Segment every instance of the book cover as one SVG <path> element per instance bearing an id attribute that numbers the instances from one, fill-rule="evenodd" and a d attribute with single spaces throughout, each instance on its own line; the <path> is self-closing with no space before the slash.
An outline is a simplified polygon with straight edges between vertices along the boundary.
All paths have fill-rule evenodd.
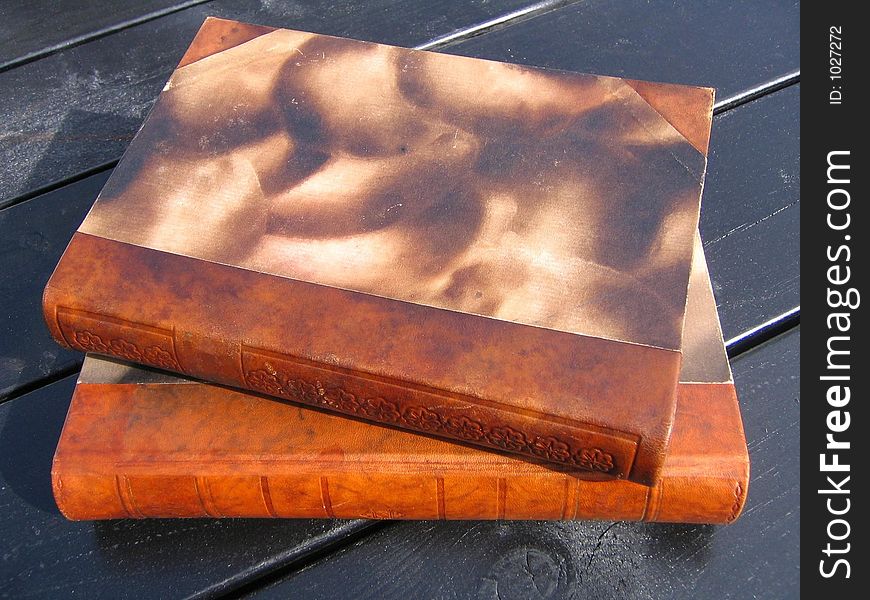
<path id="1" fill-rule="evenodd" d="M 711 120 L 712 90 L 546 70 L 210 19 L 201 30 L 61 259 L 44 293 L 45 319 L 58 342 L 82 351 L 108 355 L 414 430 L 524 455 L 586 472 L 588 476 L 652 484 L 659 475 L 673 418 L 688 283 Z"/>
<path id="2" fill-rule="evenodd" d="M 167 517 L 228 517 L 446 519 L 591 519 L 729 523 L 737 517 L 746 499 L 749 463 L 740 414 L 718 324 L 714 300 L 702 257 L 693 271 L 675 423 L 660 479 L 651 487 L 627 481 L 589 481 L 573 470 L 351 419 L 281 401 L 181 378 L 108 359 L 87 357 L 56 454 L 53 471 L 54 492 L 61 511 L 71 519 Z M 602 460 L 601 455 L 589 454 L 588 461 Z"/>

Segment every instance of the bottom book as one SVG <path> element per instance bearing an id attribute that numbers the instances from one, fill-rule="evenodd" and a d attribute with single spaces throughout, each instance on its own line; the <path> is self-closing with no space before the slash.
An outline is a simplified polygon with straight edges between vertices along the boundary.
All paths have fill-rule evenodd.
<path id="1" fill-rule="evenodd" d="M 742 422 L 704 259 L 698 242 L 690 287 L 683 347 L 684 356 L 674 424 L 661 479 L 652 488 L 627 481 L 599 481 L 542 463 L 393 429 L 105 359 L 88 357 L 78 382 L 54 460 L 52 475 L 56 502 L 65 516 L 74 520 L 159 517 L 385 518 L 394 519 L 593 519 L 712 523 L 730 523 L 740 514 L 746 498 L 749 464 Z M 503 444 L 510 445 L 512 432 L 505 427 Z M 588 460 L 605 460 L 591 451 Z"/>

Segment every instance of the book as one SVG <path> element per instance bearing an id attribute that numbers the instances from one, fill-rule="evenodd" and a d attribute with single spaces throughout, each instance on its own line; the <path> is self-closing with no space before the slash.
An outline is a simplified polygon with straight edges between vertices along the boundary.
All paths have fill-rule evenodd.
<path id="1" fill-rule="evenodd" d="M 44 314 L 53 336 L 68 348 L 115 357 L 405 428 L 583 469 L 592 478 L 628 479 L 650 485 L 658 478 L 673 420 L 687 290 L 710 127 L 713 90 L 538 69 L 212 19 L 206 22 L 66 250 L 44 293 Z"/>
<path id="2" fill-rule="evenodd" d="M 89 356 L 81 373 L 54 460 L 52 473 L 54 493 L 62 513 L 72 519 L 97 519 L 163 517 L 230 517 L 442 519 L 591 519 L 729 523 L 739 515 L 745 501 L 750 467 L 740 413 L 723 345 L 710 283 L 701 257 L 693 271 L 675 423 L 660 479 L 651 487 L 627 481 L 585 480 L 578 471 L 374 424 L 231 389 L 180 378 L 116 361 Z"/>

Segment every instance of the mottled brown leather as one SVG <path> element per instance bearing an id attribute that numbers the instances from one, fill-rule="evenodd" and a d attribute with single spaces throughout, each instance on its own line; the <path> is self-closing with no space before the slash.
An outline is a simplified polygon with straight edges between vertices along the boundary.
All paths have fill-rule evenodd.
<path id="1" fill-rule="evenodd" d="M 577 467 L 591 465 L 583 456 L 600 453 L 588 476 L 622 478 L 651 485 L 659 473 L 673 416 L 684 306 L 705 161 L 700 122 L 709 122 L 712 91 L 534 69 L 295 32 L 208 20 L 74 239 L 45 291 L 45 319 L 58 341 L 79 350 L 103 353 L 380 421 Z"/>
<path id="2" fill-rule="evenodd" d="M 707 115 L 712 113 L 714 98 L 711 89 L 673 85 L 635 80 L 625 80 L 633 88 L 701 153 L 707 155 L 712 122 Z M 707 106 L 706 111 L 699 111 L 698 106 Z"/>
<path id="3" fill-rule="evenodd" d="M 540 70 L 282 30 L 276 30 L 178 69 L 79 230 L 86 234 L 318 284 L 562 331 L 678 350 L 705 157 L 630 85 L 620 79 Z"/>
<path id="4" fill-rule="evenodd" d="M 748 460 L 733 384 L 680 384 L 673 438 L 660 479 L 652 488 L 627 481 L 590 481 L 581 475 L 506 455 L 396 430 L 202 383 L 121 384 L 78 384 L 55 459 L 52 474 L 56 500 L 63 514 L 74 520 L 157 517 L 228 517 L 448 519 L 591 519 L 718 523 L 733 522 L 744 504 L 748 480 Z"/>
<path id="5" fill-rule="evenodd" d="M 55 495 L 62 512 L 71 519 L 100 519 L 133 517 L 356 517 L 422 519 L 616 519 L 727 524 L 736 518 L 745 502 L 749 471 L 746 443 L 703 256 L 698 251 L 690 292 L 686 333 L 703 342 L 688 346 L 678 390 L 677 415 L 661 478 L 652 488 L 625 481 L 588 481 L 580 473 L 366 423 L 140 368 L 118 361 L 87 357 L 52 468 Z"/>
<path id="6" fill-rule="evenodd" d="M 709 88 L 625 79 L 626 83 L 631 86 L 702 154 L 707 155 L 712 122 L 706 113 L 711 112 L 714 99 L 714 90 Z M 245 23 L 208 16 L 178 66 L 181 67 L 211 55 L 253 39 L 277 28 Z M 709 106 L 708 112 L 697 109 L 704 106 Z"/>
<path id="7" fill-rule="evenodd" d="M 522 453 L 574 465 L 584 452 L 598 450 L 610 458 L 588 475 L 625 477 L 651 483 L 659 469 L 670 426 L 673 401 L 670 383 L 678 378 L 680 355 L 676 352 L 576 335 L 394 301 L 207 262 L 77 233 L 46 292 L 47 319 L 54 335 L 72 348 L 115 356 L 233 386 L 250 389 L 404 427 Z M 126 319 L 106 315 L 129 315 Z"/>
<path id="8" fill-rule="evenodd" d="M 238 45 L 275 30 L 277 28 L 244 23 L 212 17 L 207 17 L 188 49 L 180 61 L 178 67 L 182 67 L 227 49 Z"/>

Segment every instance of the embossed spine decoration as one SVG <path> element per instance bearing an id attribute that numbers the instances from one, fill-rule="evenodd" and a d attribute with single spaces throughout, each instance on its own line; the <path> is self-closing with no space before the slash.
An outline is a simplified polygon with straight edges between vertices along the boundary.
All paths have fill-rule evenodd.
<path id="1" fill-rule="evenodd" d="M 251 389 L 271 395 L 275 395 L 317 406 L 322 405 L 344 413 L 366 417 L 384 423 L 404 426 L 429 432 L 438 432 L 455 438 L 477 442 L 483 441 L 496 448 L 513 452 L 527 452 L 550 461 L 574 466 L 587 471 L 610 473 L 614 468 L 614 460 L 612 455 L 598 448 L 573 448 L 570 444 L 553 436 L 529 435 L 504 425 L 488 426 L 465 416 L 450 416 L 422 406 L 409 406 L 402 409 L 395 403 L 380 397 L 359 397 L 341 388 L 324 386 L 320 381 L 309 382 L 291 378 L 280 371 L 268 367 L 245 372 L 245 381 Z"/>
<path id="2" fill-rule="evenodd" d="M 142 349 L 134 342 L 118 338 L 105 341 L 99 336 L 87 330 L 74 332 L 74 346 L 83 351 L 110 355 L 135 362 L 147 364 L 155 367 L 177 371 L 181 369 L 170 351 L 155 345 L 148 346 Z"/>
<path id="3" fill-rule="evenodd" d="M 71 308 L 58 307 L 56 311 L 57 327 L 70 347 L 81 351 L 112 356 L 125 360 L 177 372 L 184 372 L 176 356 L 173 331 Z"/>
<path id="4" fill-rule="evenodd" d="M 536 431 L 533 420 L 522 429 L 499 422 L 492 418 L 485 420 L 470 416 L 465 409 L 451 408 L 452 404 L 469 405 L 472 401 L 447 395 L 438 390 L 425 390 L 421 395 L 430 400 L 425 405 L 414 399 L 418 390 L 401 384 L 378 381 L 379 394 L 369 393 L 364 389 L 370 383 L 358 374 L 349 374 L 261 350 L 243 347 L 241 366 L 245 387 L 262 393 L 329 409 L 383 423 L 487 446 L 503 451 L 528 455 L 569 468 L 622 479 L 627 477 L 637 442 L 627 434 L 586 430 L 573 424 L 567 428 L 569 435 L 554 434 L 551 426 L 545 431 Z M 607 442 L 618 450 L 618 455 L 601 443 Z M 596 440 L 600 443 L 577 443 L 584 438 Z M 395 397 L 385 397 L 384 391 L 395 391 Z"/>
<path id="5" fill-rule="evenodd" d="M 324 365 L 312 365 L 306 361 L 257 349 L 241 347 L 241 383 L 252 390 L 298 402 L 330 409 L 374 421 L 487 446 L 506 452 L 522 454 L 596 475 L 625 479 L 629 475 L 638 443 L 636 436 L 616 431 L 599 431 L 574 422 L 567 427 L 568 435 L 554 435 L 551 422 L 545 430 L 535 431 L 536 421 L 529 419 L 525 430 L 493 420 L 487 421 L 466 415 L 464 410 L 449 408 L 452 403 L 469 404 L 468 400 L 444 394 L 438 390 L 426 390 L 423 394 L 432 400 L 428 405 L 349 390 L 326 379 L 337 376 L 345 380 L 367 383 L 361 374 L 342 374 Z M 184 372 L 176 356 L 173 331 L 70 308 L 58 307 L 56 314 L 57 325 L 70 346 L 81 351 L 101 354 L 177 372 Z M 418 392 L 402 383 L 378 381 L 379 389 L 394 390 L 408 396 Z M 300 371 L 321 373 L 321 377 L 298 377 Z M 595 439 L 598 443 L 577 444 L 577 439 Z"/>

